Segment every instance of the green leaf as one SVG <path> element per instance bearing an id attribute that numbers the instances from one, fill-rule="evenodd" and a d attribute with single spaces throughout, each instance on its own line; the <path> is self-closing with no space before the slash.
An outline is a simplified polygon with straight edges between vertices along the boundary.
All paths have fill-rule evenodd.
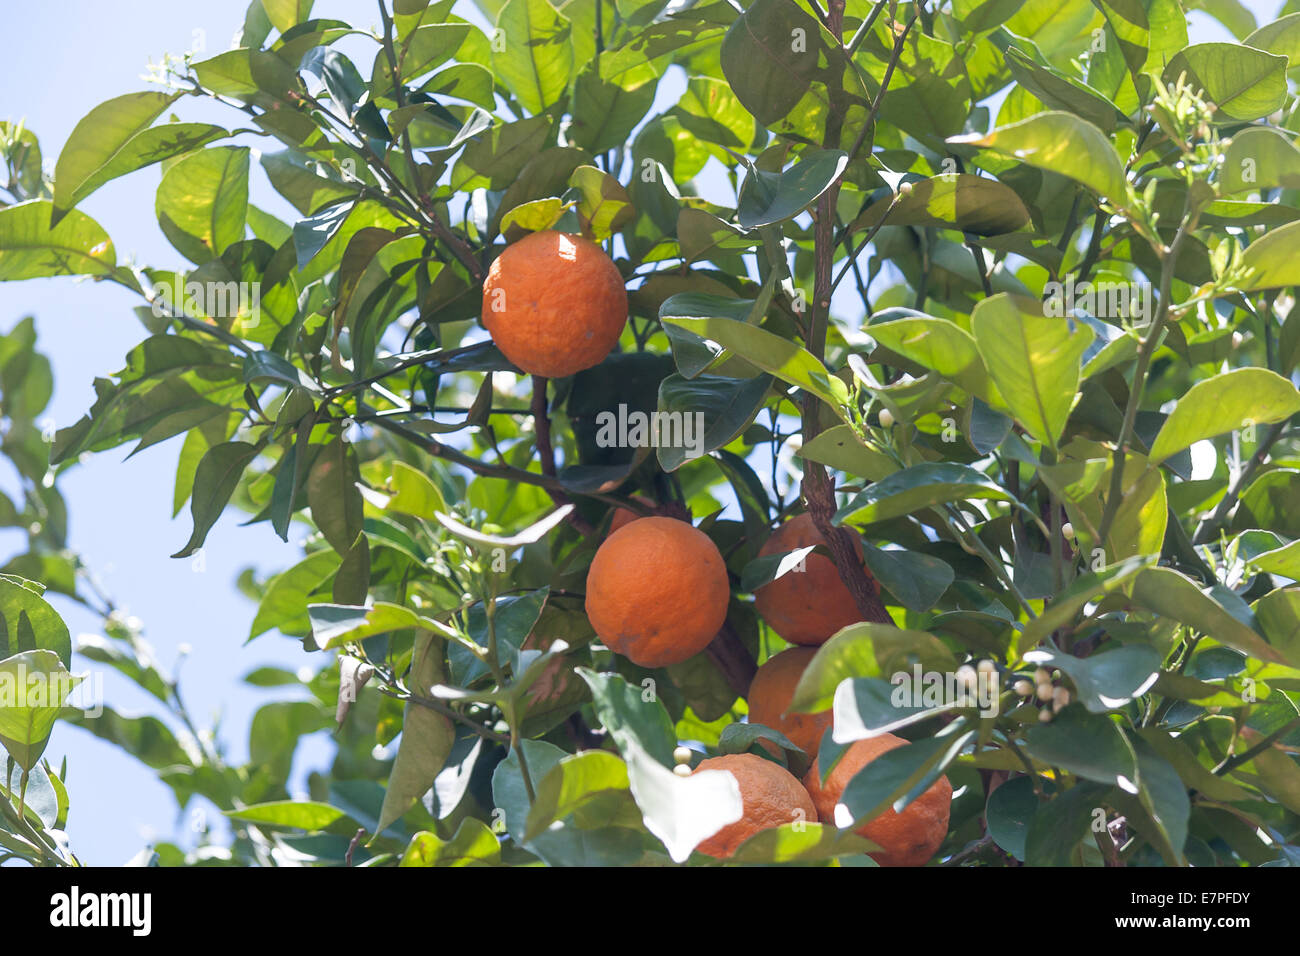
<path id="1" fill-rule="evenodd" d="M 815 461 L 856 476 L 860 476 L 873 481 L 878 481 L 898 470 L 898 466 L 890 456 L 864 443 L 849 425 L 837 425 L 818 434 L 813 440 L 806 443 L 799 449 L 798 456 L 806 460 Z"/>
<path id="2" fill-rule="evenodd" d="M 5 281 L 66 275 L 106 276 L 112 274 L 116 266 L 115 250 L 106 232 L 90 217 L 75 211 L 61 218 L 57 226 L 49 228 L 54 206 L 48 201 L 33 200 L 0 209 L 0 281 Z"/>
<path id="3" fill-rule="evenodd" d="M 658 73 L 650 61 L 643 58 L 634 66 L 621 70 L 616 64 L 620 51 L 605 51 L 579 75 L 575 84 L 569 134 L 572 142 L 594 154 L 622 146 L 653 105 L 658 85 Z"/>
<path id="4" fill-rule="evenodd" d="M 1024 862 L 1026 838 L 1040 802 L 1034 792 L 1033 780 L 1026 776 L 1019 776 L 1001 783 L 988 797 L 985 815 L 987 830 L 996 845 L 1020 861 Z"/>
<path id="5" fill-rule="evenodd" d="M 304 216 L 311 216 L 328 206 L 356 196 L 361 183 L 349 184 L 339 182 L 321 175 L 309 168 L 290 151 L 273 153 L 264 153 L 259 160 L 273 187 Z M 323 167 L 319 164 L 313 167 L 318 170 Z"/>
<path id="6" fill-rule="evenodd" d="M 988 395 L 987 372 L 973 336 L 954 322 L 904 310 L 885 310 L 875 315 L 865 329 L 878 343 L 906 358 L 936 372 L 973 394 Z"/>
<path id="7" fill-rule="evenodd" d="M 504 548 L 511 550 L 540 540 L 553 528 L 566 518 L 573 509 L 571 505 L 565 505 L 556 509 L 539 521 L 514 535 L 506 536 L 490 535 L 465 525 L 450 515 L 441 512 L 435 513 L 435 520 L 456 537 L 472 545 L 485 548 Z"/>
<path id="8" fill-rule="evenodd" d="M 823 86 L 833 78 L 832 64 L 843 70 L 843 57 L 826 42 L 819 23 L 797 5 L 781 0 L 756 0 L 731 26 L 720 46 L 720 65 L 728 82 L 746 109 L 765 125 L 770 126 L 786 119 L 812 91 L 814 82 Z"/>
<path id="9" fill-rule="evenodd" d="M 810 353 L 787 339 L 747 323 L 717 316 L 701 318 L 662 315 L 661 320 L 710 340 L 740 356 L 762 370 L 782 380 L 806 390 L 827 403 L 843 418 L 848 396 L 847 386 Z"/>
<path id="10" fill-rule="evenodd" d="M 1291 587 L 1278 589 L 1264 596 L 1254 606 L 1260 629 L 1277 648 L 1291 666 L 1300 667 L 1300 588 Z"/>
<path id="11" fill-rule="evenodd" d="M 337 436 L 319 451 L 308 475 L 306 487 L 313 520 L 325 538 L 338 554 L 345 555 L 352 549 L 363 527 L 363 501 L 358 487 L 359 475 L 355 452 L 342 436 Z"/>
<path id="12" fill-rule="evenodd" d="M 807 823 L 797 822 L 761 830 L 738 847 L 728 860 L 732 863 L 772 864 L 807 864 L 842 856 L 863 854 L 879 849 L 875 844 L 851 831 L 839 830 L 832 825 L 812 822 Z"/>
<path id="13" fill-rule="evenodd" d="M 79 200 L 110 179 L 139 167 L 129 165 L 132 151 L 129 147 L 134 138 L 148 129 L 163 111 L 179 97 L 181 93 L 139 92 L 116 97 L 98 105 L 79 121 L 61 151 L 55 170 L 54 210 L 50 224 L 55 225 Z M 124 160 L 118 172 L 106 175 L 120 156 Z M 143 165 L 156 160 L 147 160 L 138 164 Z"/>
<path id="14" fill-rule="evenodd" d="M 494 71 L 529 114 L 540 114 L 558 102 L 567 90 L 574 66 L 574 53 L 570 21 L 545 0 L 510 0 L 501 10 L 497 20 L 501 49 L 494 44 L 492 59 Z"/>
<path id="15" fill-rule="evenodd" d="M 226 817 L 256 824 L 299 829 L 309 831 L 325 830 L 339 821 L 347 818 L 347 814 L 342 810 L 328 804 L 311 801 L 299 801 L 285 800 L 259 804 L 225 812 Z"/>
<path id="16" fill-rule="evenodd" d="M 948 142 L 982 147 L 1033 166 L 1069 177 L 1115 202 L 1125 202 L 1128 192 L 1123 166 L 1114 148 L 1104 133 L 1094 125 L 1070 113 L 1049 111 L 992 131 L 986 135 L 968 134 L 949 138 Z"/>
<path id="17" fill-rule="evenodd" d="M 1025 863 L 1029 866 L 1068 866 L 1074 863 L 1076 849 L 1081 840 L 1088 835 L 1095 808 L 1103 805 L 1108 787 L 1084 781 L 1076 784 L 1061 794 L 1039 806 L 1030 822 L 1025 841 Z"/>
<path id="18" fill-rule="evenodd" d="M 42 598 L 43 586 L 11 574 L 0 574 L 0 659 L 22 652 L 46 649 L 56 654 L 64 666 L 71 666 L 72 643 L 68 627 L 56 610 Z"/>
<path id="19" fill-rule="evenodd" d="M 332 550 L 320 550 L 306 557 L 295 565 L 271 578 L 263 594 L 249 632 L 248 641 L 273 628 L 290 628 L 295 632 L 300 627 L 309 626 L 307 611 L 308 600 L 339 568 L 342 558 Z"/>
<path id="20" fill-rule="evenodd" d="M 705 293 L 686 292 L 673 295 L 661 302 L 658 314 L 662 321 L 670 317 L 693 318 L 725 317 L 740 322 L 748 322 L 756 305 L 756 300 L 733 298 Z M 730 355 L 724 348 L 667 321 L 663 326 L 672 348 L 674 360 L 680 373 L 689 380 L 708 370 L 715 368 L 721 370 Z M 679 214 L 679 230 L 683 220 Z M 744 361 L 732 358 L 736 362 Z M 753 368 L 745 363 L 746 368 Z"/>
<path id="21" fill-rule="evenodd" d="M 311 392 L 320 392 L 319 388 L 309 376 L 278 353 L 263 350 L 249 353 L 244 357 L 243 370 L 244 381 L 249 384 L 267 381 L 292 388 L 304 388 Z"/>
<path id="22" fill-rule="evenodd" d="M 723 755 L 748 753 L 762 740 L 768 741 L 787 751 L 799 753 L 800 748 L 781 733 L 764 725 L 746 722 L 729 724 L 720 734 L 716 747 Z"/>
<path id="23" fill-rule="evenodd" d="M 923 553 L 901 549 L 881 549 L 863 541 L 865 563 L 874 578 L 889 591 L 900 604 L 913 611 L 922 612 L 933 607 L 956 578 L 953 568 L 940 559 Z"/>
<path id="24" fill-rule="evenodd" d="M 1175 767 L 1157 753 L 1139 737 L 1131 740 L 1137 756 L 1139 777 L 1139 800 L 1157 828 L 1161 838 L 1158 848 L 1167 861 L 1173 865 L 1185 865 L 1183 850 L 1187 840 L 1191 806 L 1187 787 Z"/>
<path id="25" fill-rule="evenodd" d="M 197 468 L 191 500 L 191 513 L 194 525 L 193 532 L 184 547 L 171 556 L 177 558 L 190 556 L 201 547 L 209 531 L 220 516 L 233 493 L 245 469 L 259 453 L 260 449 L 252 444 L 240 441 L 230 441 L 215 445 L 204 455 Z"/>
<path id="26" fill-rule="evenodd" d="M 914 664 L 920 663 L 926 670 L 950 671 L 957 666 L 952 654 L 938 637 L 926 632 L 902 629 L 886 624 L 864 622 L 844 628 L 823 645 L 804 671 L 793 693 L 788 710 L 798 713 L 818 713 L 834 707 L 839 686 L 849 678 L 885 677 L 900 672 L 909 672 Z"/>
<path id="27" fill-rule="evenodd" d="M 1137 791 L 1137 767 L 1134 752 L 1117 725 L 1108 717 L 1090 714 L 1081 707 L 1072 706 L 1064 709 L 1049 723 L 1031 727 L 1025 734 L 1025 749 L 1034 758 L 1050 765 L 1062 768 L 1084 779 L 1116 786 L 1129 794 Z"/>
<path id="28" fill-rule="evenodd" d="M 704 143 L 712 143 L 739 150 L 748 146 L 755 136 L 755 120 L 744 107 L 732 88 L 723 80 L 700 76 L 689 79 L 686 91 L 673 114 L 683 127 Z"/>
<path id="29" fill-rule="evenodd" d="M 756 168 L 751 168 L 740 190 L 737 211 L 737 220 L 744 229 L 751 230 L 785 221 L 794 217 L 809 206 L 839 178 L 849 162 L 847 154 L 839 150 L 812 150 L 804 153 L 800 161 L 779 174 L 765 172 Z"/>
<path id="30" fill-rule="evenodd" d="M 1111 101 L 1083 83 L 1048 65 L 1036 62 L 1028 55 L 1014 46 L 1008 46 L 1005 51 L 1005 61 L 1017 83 L 1050 109 L 1064 111 L 1078 116 L 1108 133 L 1112 132 L 1118 123 L 1126 118 Z M 1145 49 L 1141 52 L 1145 59 Z"/>
<path id="31" fill-rule="evenodd" d="M 994 179 L 962 173 L 940 175 L 907 184 L 910 188 L 897 201 L 892 197 L 882 198 L 862 211 L 849 226 L 852 232 L 877 226 L 888 212 L 888 224 L 959 229 L 964 232 L 984 236 L 1015 232 L 1029 222 L 1029 213 L 1016 191 Z"/>
<path id="32" fill-rule="evenodd" d="M 584 236 L 603 243 L 610 235 L 621 231 L 635 216 L 629 195 L 616 178 L 594 166 L 581 165 L 574 170 L 568 184 L 581 194 L 577 209 Z"/>
<path id="33" fill-rule="evenodd" d="M 545 198 L 522 203 L 511 208 L 502 216 L 499 226 L 501 233 L 511 239 L 526 232 L 544 231 L 555 225 L 567 210 L 565 203 L 559 198 Z"/>
<path id="34" fill-rule="evenodd" d="M 1012 647 L 1011 653 L 1017 657 L 1026 649 L 1037 646 L 1054 631 L 1073 622 L 1079 613 L 1087 604 L 1097 602 L 1105 595 L 1124 587 L 1135 574 L 1155 562 L 1151 555 L 1137 555 L 1111 565 L 1099 571 L 1081 575 L 1054 597 L 1039 616 L 1027 623 Z"/>
<path id="35" fill-rule="evenodd" d="M 502 811 L 505 827 L 514 840 L 522 843 L 531 804 L 521 770 L 520 754 L 522 750 L 529 777 L 535 788 L 561 760 L 571 755 L 552 744 L 539 740 L 520 739 L 517 749 L 512 747 L 506 758 L 496 765 L 492 779 L 492 798 L 496 808 Z"/>
<path id="36" fill-rule="evenodd" d="M 1269 188 L 1300 188 L 1300 152 L 1288 137 L 1276 130 L 1266 127 L 1248 127 L 1233 136 L 1223 161 L 1221 191 L 1225 195 L 1241 192 L 1262 192 Z"/>
<path id="37" fill-rule="evenodd" d="M 1157 464 L 1198 441 L 1250 425 L 1278 422 L 1300 412 L 1300 392 L 1288 380 L 1264 368 L 1239 368 L 1196 383 L 1180 399 L 1164 423 L 1151 448 L 1151 462 Z"/>
<path id="38" fill-rule="evenodd" d="M 60 714 L 67 696 L 83 678 L 69 673 L 55 652 L 39 648 L 14 654 L 0 661 L 0 743 L 20 766 L 29 771 L 35 767 L 46 746 L 55 721 Z"/>
<path id="39" fill-rule="evenodd" d="M 261 0 L 261 4 L 269 21 L 282 34 L 286 32 L 292 27 L 306 20 L 310 13 L 314 0 Z"/>
<path id="40" fill-rule="evenodd" d="M 414 836 L 404 852 L 399 867 L 449 867 L 497 865 L 500 861 L 500 844 L 497 838 L 482 821 L 472 818 L 465 818 L 461 823 L 452 839 L 446 842 L 430 831 L 422 831 Z"/>
<path id="41" fill-rule="evenodd" d="M 437 513 L 448 511 L 448 506 L 436 484 L 427 475 L 401 460 L 393 460 L 389 487 L 393 492 L 383 510 L 411 515 L 433 521 Z"/>
<path id="42" fill-rule="evenodd" d="M 705 375 L 690 379 L 672 373 L 662 381 L 659 391 L 659 414 L 667 416 L 668 425 L 655 430 L 655 439 L 661 443 L 667 435 L 669 442 L 658 444 L 656 450 L 661 467 L 670 473 L 687 462 L 727 445 L 745 430 L 762 407 L 771 385 L 771 377 L 763 375 L 748 380 Z M 679 440 L 672 440 L 674 416 L 680 416 Z"/>
<path id="43" fill-rule="evenodd" d="M 673 752 L 677 743 L 672 723 L 662 703 L 644 688 L 633 686 L 617 674 L 602 674 L 580 666 L 575 672 L 590 686 L 597 718 L 631 764 L 630 749 L 635 747 L 667 768 L 673 766 Z"/>
<path id="44" fill-rule="evenodd" d="M 1286 78 L 1287 58 L 1238 44 L 1217 42 L 1192 45 L 1176 54 L 1164 69 L 1163 75 L 1165 82 L 1172 85 L 1182 73 L 1187 73 L 1187 85 L 1193 89 L 1203 90 L 1206 98 L 1216 105 L 1218 113 L 1228 120 L 1250 120 L 1265 116 L 1281 108 L 1286 101 L 1287 91 Z"/>
<path id="45" fill-rule="evenodd" d="M 163 126 L 147 129 L 136 134 L 96 168 L 78 185 L 64 187 L 64 179 L 56 178 L 55 201 L 57 211 L 56 218 L 61 218 L 68 210 L 110 180 L 161 161 L 199 149 L 213 141 L 229 135 L 222 127 L 204 123 L 171 123 Z M 60 159 L 61 165 L 67 152 L 66 148 Z"/>
<path id="46" fill-rule="evenodd" d="M 1013 496 L 982 473 L 968 466 L 953 463 L 939 462 L 912 466 L 892 474 L 859 492 L 837 511 L 832 522 L 837 525 L 848 523 L 867 525 L 910 514 L 943 503 L 981 499 L 1014 501 Z"/>
<path id="47" fill-rule="evenodd" d="M 629 785 L 627 765 L 616 755 L 605 751 L 591 750 L 562 758 L 535 786 L 536 800 L 529 809 L 524 837 L 525 841 L 532 841 L 554 823 L 564 819 L 585 806 L 611 794 L 627 792 Z"/>
<path id="48" fill-rule="evenodd" d="M 1243 291 L 1252 291 L 1300 284 L 1300 220 L 1282 226 L 1266 233 L 1254 241 L 1245 249 L 1240 261 L 1240 267 L 1246 274 L 1245 281 L 1238 287 Z"/>
<path id="49" fill-rule="evenodd" d="M 399 748 L 388 782 L 376 836 L 404 814 L 430 789 L 446 761 L 455 740 L 455 732 L 450 717 L 411 700 L 405 707 Z M 433 687 L 442 683 L 445 673 L 443 642 L 425 630 L 417 630 L 406 684 L 412 694 L 429 698 Z"/>
<path id="50" fill-rule="evenodd" d="M 1081 325 L 1072 330 L 1068 319 L 1037 316 L 1021 310 L 1011 296 L 1003 294 L 980 301 L 972 315 L 972 327 L 975 340 L 988 371 L 1010 411 L 1031 435 L 1055 449 L 1075 401 L 1082 357 L 1093 337 L 1092 329 Z"/>
<path id="51" fill-rule="evenodd" d="M 1284 663 L 1282 656 L 1249 625 L 1225 608 L 1215 596 L 1212 589 L 1203 589 L 1190 578 L 1170 568 L 1154 567 L 1143 570 L 1134 583 L 1132 593 L 1133 600 L 1153 611 L 1212 637 L 1216 641 L 1261 661 Z"/>
<path id="52" fill-rule="evenodd" d="M 1099 714 L 1120 708 L 1148 691 L 1161 673 L 1162 655 L 1153 648 L 1145 645 L 1133 644 L 1102 650 L 1084 659 L 1042 648 L 1030 651 L 1024 655 L 1025 662 L 1047 669 L 1057 668 L 1070 677 L 1077 691 L 1077 699 L 1088 711 Z"/>
<path id="53" fill-rule="evenodd" d="M 248 203 L 249 147 L 212 147 L 183 158 L 167 168 L 157 192 L 155 206 L 159 224 L 172 245 L 190 260 L 201 265 L 221 255 L 228 247 L 244 238 Z"/>

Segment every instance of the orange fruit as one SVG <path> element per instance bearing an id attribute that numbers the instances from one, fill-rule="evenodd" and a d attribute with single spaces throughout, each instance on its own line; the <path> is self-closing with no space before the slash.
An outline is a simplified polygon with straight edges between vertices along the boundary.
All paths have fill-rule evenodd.
<path id="1" fill-rule="evenodd" d="M 881 851 L 869 854 L 879 865 L 890 867 L 920 867 L 932 858 L 947 834 L 953 789 L 947 777 L 942 776 L 899 814 L 891 807 L 854 831 L 881 847 Z M 816 759 L 803 780 L 823 823 L 834 824 L 835 806 L 851 780 L 877 756 L 910 743 L 892 734 L 883 734 L 852 743 L 829 775 L 824 786 L 820 782 L 820 770 Z"/>
<path id="2" fill-rule="evenodd" d="M 617 531 L 631 522 L 647 516 L 632 509 L 624 507 L 617 507 L 614 512 L 610 525 L 610 533 Z M 641 495 L 632 495 L 633 499 L 648 507 L 654 507 L 654 502 Z"/>
<path id="3" fill-rule="evenodd" d="M 729 771 L 738 782 L 742 800 L 742 818 L 737 822 L 729 824 L 699 844 L 696 849 L 701 853 L 717 858 L 731 857 L 740 845 L 760 831 L 798 821 L 815 822 L 817 812 L 808 793 L 796 778 L 781 766 L 758 755 L 746 753 L 719 756 L 705 759 L 694 769 L 695 774 L 705 769 Z"/>
<path id="4" fill-rule="evenodd" d="M 750 722 L 764 725 L 780 732 L 811 756 L 816 756 L 825 730 L 832 725 L 832 711 L 828 710 L 813 714 L 787 713 L 794 690 L 807 665 L 816 654 L 816 649 L 809 647 L 791 647 L 769 658 L 754 674 L 747 696 Z M 778 749 L 767 740 L 763 744 L 773 751 Z"/>
<path id="5" fill-rule="evenodd" d="M 712 539 L 688 523 L 672 518 L 653 516 L 633 521 L 607 537 L 598 549 L 589 570 L 586 585 L 586 611 L 592 627 L 609 648 L 644 667 L 660 667 L 684 661 L 704 649 L 712 641 L 725 621 L 729 599 L 729 582 L 724 561 Z"/>
<path id="6" fill-rule="evenodd" d="M 507 247 L 491 266 L 483 285 L 482 323 L 503 355 L 525 372 L 552 378 L 564 377 L 599 364 L 616 344 L 627 319 L 628 307 L 625 283 L 615 264 L 598 245 L 582 237 L 548 230 L 531 234 Z"/>
<path id="7" fill-rule="evenodd" d="M 861 617 L 851 593 L 841 580 L 832 559 L 817 553 L 809 553 L 805 558 L 803 570 L 794 569 L 758 589 L 755 594 L 755 608 L 769 626 L 787 642 L 805 645 L 821 645 L 842 628 L 860 621 Z M 805 512 L 788 521 L 769 537 L 759 552 L 760 557 L 789 552 L 803 547 L 826 544 L 825 540 L 815 527 L 811 515 Z"/>

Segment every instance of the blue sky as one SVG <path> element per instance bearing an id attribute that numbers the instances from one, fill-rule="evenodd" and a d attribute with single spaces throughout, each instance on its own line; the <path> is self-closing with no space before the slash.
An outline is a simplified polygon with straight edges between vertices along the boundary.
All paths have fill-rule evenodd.
<path id="1" fill-rule="evenodd" d="M 61 483 L 69 504 L 71 541 L 122 609 L 140 618 L 164 668 L 172 668 L 185 644 L 191 649 L 180 673 L 189 710 L 205 727 L 221 714 L 220 736 L 234 761 L 246 757 L 249 720 L 258 704 L 283 696 L 283 689 L 263 693 L 240 682 L 244 674 L 268 663 L 295 669 L 324 662 L 272 633 L 244 647 L 254 608 L 233 586 L 239 571 L 251 565 L 264 574 L 290 565 L 300 553 L 295 539 L 283 544 L 265 524 L 242 528 L 232 513 L 209 534 L 202 574 L 188 561 L 168 558 L 190 535 L 189 511 L 171 518 L 172 486 L 179 440 L 161 444 L 123 463 L 126 449 L 103 453 L 67 473 Z M 0 68 L 0 119 L 23 120 L 38 136 L 51 164 L 78 120 L 97 103 L 142 88 L 146 62 L 205 43 L 208 57 L 226 49 L 244 18 L 243 0 L 134 0 L 126 5 L 90 0 L 12 4 L 5 14 L 9 39 Z M 50 279 L 0 285 L 0 329 L 10 329 L 23 315 L 36 315 L 41 348 L 53 362 L 57 390 L 48 413 L 61 428 L 81 417 L 92 400 L 92 379 L 120 369 L 124 354 L 145 335 L 131 310 L 141 300 L 111 285 Z M 180 818 L 169 790 L 148 771 L 90 735 L 65 725 L 57 728 L 47 755 L 54 762 L 68 754 L 71 807 L 68 830 L 73 849 L 85 863 L 100 865 L 122 864 L 154 838 L 189 842 L 189 818 Z M 181 267 L 181 257 L 165 241 L 151 213 L 160 172 L 155 167 L 114 182 L 80 204 L 112 236 L 120 257 L 164 268 Z M 125 713 L 158 713 L 156 702 L 110 671 L 103 675 L 106 703 Z M 365 27 L 378 19 L 372 0 L 318 0 L 314 13 Z M 294 781 L 329 758 L 327 742 L 320 738 L 299 749 Z M 287 218 L 293 216 L 254 167 L 253 201 Z M 188 99 L 181 104 L 186 119 L 232 123 L 232 112 Z M 74 634 L 98 631 L 98 619 L 69 602 L 59 603 Z M 1224 31 L 1198 13 L 1192 15 L 1194 40 L 1226 39 Z M 1245 0 L 1261 24 L 1274 18 L 1280 0 Z M 0 531 L 0 557 L 22 547 L 17 533 Z M 0 486 L 9 487 L 10 476 L 0 474 Z"/>

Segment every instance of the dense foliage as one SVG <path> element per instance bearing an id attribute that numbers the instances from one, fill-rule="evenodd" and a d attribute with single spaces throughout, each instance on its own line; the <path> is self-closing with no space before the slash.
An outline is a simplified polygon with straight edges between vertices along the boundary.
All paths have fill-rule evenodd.
<path id="1" fill-rule="evenodd" d="M 848 742 L 887 730 L 909 738 L 842 797 L 857 821 L 903 804 L 945 774 L 957 791 L 940 860 L 982 865 L 1285 865 L 1300 862 L 1300 491 L 1294 374 L 1300 355 L 1300 148 L 1288 56 L 1300 54 L 1300 12 L 1260 28 L 1231 0 L 1209 8 L 1241 42 L 1189 44 L 1180 0 L 697 0 L 480 0 L 472 14 L 450 0 L 381 0 L 375 35 L 298 0 L 254 0 L 234 50 L 168 61 L 157 89 L 110 98 L 80 121 L 47 180 L 34 134 L 13 122 L 2 126 L 9 203 L 0 208 L 0 280 L 85 275 L 139 292 L 143 337 L 120 371 L 97 381 L 94 407 L 48 446 L 50 477 L 103 449 L 176 440 L 176 512 L 188 506 L 194 531 L 175 556 L 192 559 L 228 506 L 289 539 L 294 523 L 311 530 L 302 554 L 286 542 L 279 575 L 240 582 L 257 603 L 247 638 L 276 632 L 302 641 L 312 699 L 269 704 L 253 717 L 250 763 L 232 767 L 194 732 L 176 691 L 122 621 L 84 656 L 125 673 L 171 706 L 176 721 L 76 717 L 156 770 L 183 803 L 202 795 L 235 822 L 231 846 L 154 847 L 160 863 L 711 863 L 691 849 L 735 814 L 735 789 L 671 773 L 674 747 L 729 754 L 790 742 L 743 719 L 754 666 L 784 646 L 754 612 L 751 593 L 796 563 L 757 553 L 780 519 L 807 508 L 863 618 L 824 645 L 798 685 L 796 709 L 836 712 L 820 754 L 827 769 Z M 586 568 L 617 506 L 691 515 L 725 555 L 734 591 L 726 624 L 708 652 L 651 672 L 605 650 L 582 612 Z M 509 241 L 547 227 L 583 234 L 608 248 L 629 285 L 630 317 L 618 350 L 597 366 L 556 382 L 519 375 L 477 323 L 485 269 Z M 0 346 L 6 451 L 31 488 L 4 520 L 32 526 L 32 549 L 0 579 L 0 669 L 25 654 L 51 669 L 72 666 L 67 631 L 36 617 L 39 586 L 75 591 L 36 417 L 50 389 L 25 323 Z M 19 788 L 61 795 L 60 773 L 40 760 L 54 712 L 0 722 L 13 773 L 0 842 L 23 859 L 67 862 L 57 838 L 67 797 L 19 810 Z M 115 178 L 156 163 L 158 224 L 185 264 L 163 269 L 127 264 L 78 202 Z M 862 840 L 829 824 L 793 823 L 750 840 L 736 860 L 864 863 Z M 598 441 L 598 420 L 617 409 L 703 414 L 699 453 Z M 994 707 L 960 694 L 899 706 L 897 674 L 949 674 L 992 660 Z M 286 786 L 298 738 L 337 722 L 335 760 L 310 776 L 310 800 L 291 800 Z M 297 215 L 286 222 L 249 198 L 254 162 Z M 183 119 L 195 97 L 229 106 L 229 128 Z M 295 672 L 261 669 L 250 683 L 299 685 Z M 812 755 L 781 745 L 777 759 L 800 771 Z M 1018 681 L 1064 689 L 1041 704 Z M 856 536 L 880 593 L 852 557 Z"/>

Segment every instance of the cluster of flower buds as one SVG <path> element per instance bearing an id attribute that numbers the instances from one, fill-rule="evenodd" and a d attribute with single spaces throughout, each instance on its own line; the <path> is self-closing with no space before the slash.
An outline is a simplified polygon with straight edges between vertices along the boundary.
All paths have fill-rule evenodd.
<path id="1" fill-rule="evenodd" d="M 1046 723 L 1070 703 L 1071 697 L 1069 690 L 1057 683 L 1061 678 L 1060 670 L 1049 672 L 1041 667 L 1035 670 L 1033 682 L 1022 678 L 1014 683 L 1013 689 L 1020 697 L 1036 699 L 1040 704 L 1039 720 Z"/>

